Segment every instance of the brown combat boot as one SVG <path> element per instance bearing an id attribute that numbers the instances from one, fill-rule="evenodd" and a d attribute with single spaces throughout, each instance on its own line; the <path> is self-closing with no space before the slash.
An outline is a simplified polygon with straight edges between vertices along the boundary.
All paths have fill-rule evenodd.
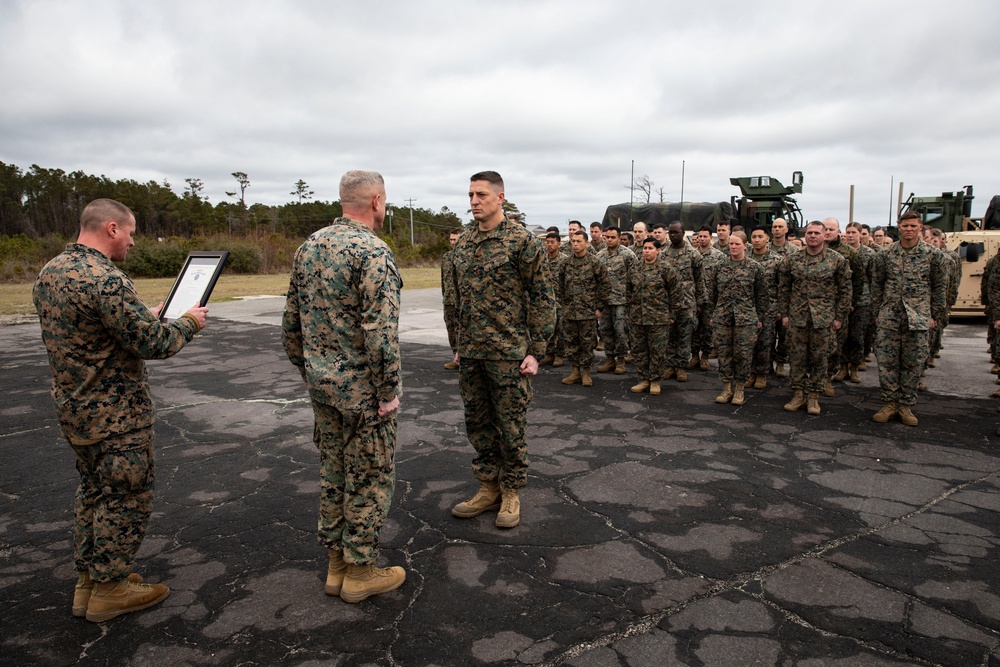
<path id="1" fill-rule="evenodd" d="M 582 377 L 579 366 L 574 366 L 572 371 L 570 375 L 562 379 L 561 382 L 566 385 L 571 385 L 580 382 Z"/>
<path id="2" fill-rule="evenodd" d="M 555 356 L 552 354 L 546 354 L 543 359 L 539 361 L 539 366 L 548 366 L 554 364 Z"/>
<path id="3" fill-rule="evenodd" d="M 838 382 L 843 382 L 848 376 L 848 371 L 846 363 L 841 363 L 839 371 L 833 376 L 832 380 Z"/>
<path id="4" fill-rule="evenodd" d="M 343 551 L 336 549 L 328 549 L 329 556 L 327 577 L 325 584 L 325 594 L 333 596 L 339 596 L 341 592 L 347 569 L 347 564 L 343 557 Z"/>
<path id="5" fill-rule="evenodd" d="M 593 381 L 591 376 L 591 372 L 589 367 L 581 367 L 581 382 L 582 386 L 587 387 L 593 387 Z"/>
<path id="6" fill-rule="evenodd" d="M 745 390 L 744 386 L 739 382 L 734 383 L 733 396 L 731 400 L 731 405 L 743 405 L 745 402 Z"/>
<path id="7" fill-rule="evenodd" d="M 926 386 L 925 381 L 921 378 L 918 385 L 918 391 L 926 391 Z"/>
<path id="8" fill-rule="evenodd" d="M 142 610 L 160 603 L 170 595 L 170 589 L 162 584 L 152 584 L 138 583 L 128 578 L 117 582 L 102 582 L 95 585 L 88 604 L 85 616 L 88 621 L 95 622 L 102 622 L 126 613 Z"/>
<path id="9" fill-rule="evenodd" d="M 709 357 L 708 352 L 702 352 L 700 356 L 699 369 L 702 370 L 710 370 Z"/>
<path id="10" fill-rule="evenodd" d="M 676 375 L 676 369 L 672 368 L 667 368 L 663 375 L 662 380 L 668 380 L 672 378 Z"/>
<path id="11" fill-rule="evenodd" d="M 495 481 L 481 481 L 481 485 L 479 490 L 471 499 L 464 501 L 452 508 L 452 515 L 461 518 L 472 518 L 486 511 L 499 509 L 501 504 L 500 500 L 501 494 L 499 483 Z"/>
<path id="12" fill-rule="evenodd" d="M 751 374 L 746 381 L 741 385 L 745 388 L 753 387 L 756 381 L 756 374 Z"/>
<path id="13" fill-rule="evenodd" d="M 652 395 L 659 395 L 661 392 L 660 382 L 658 380 L 650 381 L 649 392 Z"/>
<path id="14" fill-rule="evenodd" d="M 443 364 L 443 368 L 450 370 L 454 370 L 459 368 L 460 364 L 453 360 Z"/>
<path id="15" fill-rule="evenodd" d="M 640 382 L 630 388 L 631 393 L 644 393 L 649 391 L 651 384 L 649 380 L 641 380 Z"/>
<path id="16" fill-rule="evenodd" d="M 86 616 L 87 609 L 94 586 L 89 570 L 87 571 L 78 573 L 78 580 L 75 586 L 72 610 L 72 616 L 82 618 Z M 138 573 L 131 573 L 126 579 L 135 583 L 142 583 L 143 579 Z"/>
<path id="17" fill-rule="evenodd" d="M 691 358 L 688 365 L 688 370 L 694 370 L 699 368 L 700 362 L 699 356 L 695 353 Z"/>
<path id="18" fill-rule="evenodd" d="M 904 425 L 911 426 L 918 426 L 918 420 L 912 411 L 911 406 L 905 405 L 898 405 L 898 415 L 900 420 Z"/>
<path id="19" fill-rule="evenodd" d="M 828 397 L 835 397 L 835 391 L 830 380 L 831 379 L 825 379 L 823 385 L 822 392 L 823 396 Z"/>
<path id="20" fill-rule="evenodd" d="M 515 527 L 519 524 L 520 516 L 520 506 L 518 490 L 514 489 L 504 489 L 502 492 L 502 505 L 494 524 L 499 528 L 511 528 Z"/>
<path id="21" fill-rule="evenodd" d="M 860 372 L 866 372 L 867 370 L 867 363 L 863 361 L 857 365 L 857 370 Z"/>
<path id="22" fill-rule="evenodd" d="M 858 365 L 849 364 L 848 368 L 849 374 L 848 378 L 850 382 L 855 383 L 860 383 L 861 381 L 858 373 L 859 369 Z"/>
<path id="23" fill-rule="evenodd" d="M 767 380 L 765 375 L 758 374 L 754 383 L 753 388 L 760 390 L 765 389 L 767 385 Z"/>
<path id="24" fill-rule="evenodd" d="M 780 378 L 784 378 L 788 376 L 788 372 L 783 362 L 776 362 L 775 367 L 775 373 L 776 377 Z"/>
<path id="25" fill-rule="evenodd" d="M 806 401 L 805 394 L 803 389 L 795 389 L 792 399 L 784 405 L 784 410 L 792 412 L 797 411 L 806 405 Z"/>
<path id="26" fill-rule="evenodd" d="M 896 416 L 897 412 L 896 404 L 893 402 L 886 402 L 881 409 L 872 416 L 872 420 L 879 423 L 886 423 Z"/>
<path id="27" fill-rule="evenodd" d="M 615 362 L 614 374 L 621 375 L 626 373 L 625 362 L 625 357 L 618 357 Z"/>
<path id="28" fill-rule="evenodd" d="M 688 382 L 688 376 L 686 370 L 682 368 L 676 368 L 675 371 L 676 380 L 679 382 Z"/>
<path id="29" fill-rule="evenodd" d="M 734 396 L 733 388 L 734 382 L 725 382 L 724 384 L 723 391 L 716 397 L 715 402 L 721 404 L 729 403 L 729 402 Z"/>
<path id="30" fill-rule="evenodd" d="M 564 358 L 560 356 L 555 356 L 554 359 L 553 363 L 553 367 L 560 367 L 564 365 Z"/>
<path id="31" fill-rule="evenodd" d="M 930 368 L 936 368 L 936 363 L 933 358 L 929 358 L 927 362 L 927 366 Z"/>
<path id="32" fill-rule="evenodd" d="M 609 372 L 614 371 L 616 364 L 614 358 L 610 356 L 606 358 L 605 362 L 599 365 L 595 370 L 600 373 Z"/>
<path id="33" fill-rule="evenodd" d="M 362 565 L 348 564 L 340 595 L 342 600 L 352 604 L 360 602 L 371 596 L 395 590 L 405 582 L 406 572 L 402 567 L 396 566 L 384 568 L 378 568 L 374 565 Z"/>
<path id="34" fill-rule="evenodd" d="M 821 409 L 819 403 L 819 392 L 809 392 L 807 396 L 807 413 L 810 415 L 821 415 Z"/>

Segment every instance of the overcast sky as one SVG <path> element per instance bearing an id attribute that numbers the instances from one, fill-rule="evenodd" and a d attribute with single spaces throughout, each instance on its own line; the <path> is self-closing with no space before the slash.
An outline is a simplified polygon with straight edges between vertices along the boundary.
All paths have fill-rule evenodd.
<path id="1" fill-rule="evenodd" d="M 795 169 L 805 172 L 800 204 L 807 218 L 848 217 L 849 188 L 856 185 L 855 220 L 883 225 L 901 179 L 907 194 L 934 195 L 972 183 L 977 191 L 972 214 L 981 217 L 991 196 L 1000 192 L 1000 3 L 993 0 L 827 2 L 755 0 L 751 2 L 573 1 L 183 2 L 0 0 L 0 161 L 27 169 L 32 165 L 142 180 L 167 180 L 179 195 L 187 178 L 201 178 L 213 205 L 235 188 L 234 170 L 249 174 L 248 203 L 279 204 L 290 201 L 294 183 L 303 178 L 321 200 L 336 200 L 340 174 L 351 168 L 378 169 L 386 178 L 389 202 L 438 210 L 444 205 L 466 217 L 468 175 L 487 168 L 503 174 L 507 194 L 532 224 L 564 226 L 567 219 L 600 220 L 607 205 L 627 201 L 631 167 L 665 189 L 665 201 L 680 201 L 684 162 L 684 201 L 723 201 L 739 191 L 728 183 L 731 176 L 771 175 L 788 184 Z"/>

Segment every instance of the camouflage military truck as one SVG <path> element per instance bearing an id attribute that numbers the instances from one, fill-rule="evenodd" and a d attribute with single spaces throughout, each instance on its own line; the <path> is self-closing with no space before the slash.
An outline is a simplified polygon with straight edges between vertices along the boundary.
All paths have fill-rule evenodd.
<path id="1" fill-rule="evenodd" d="M 980 286 L 986 262 L 1000 250 L 1000 196 L 994 196 L 983 218 L 970 217 L 972 212 L 973 186 L 969 185 L 956 192 L 944 192 L 938 197 L 916 197 L 911 193 L 900 209 L 900 215 L 911 210 L 919 213 L 925 225 L 938 228 L 947 233 L 947 248 L 958 252 L 962 262 L 962 274 L 957 302 L 951 309 L 951 316 L 979 317 L 983 315 L 983 305 L 980 298 Z"/>
<path id="2" fill-rule="evenodd" d="M 680 220 L 688 232 L 697 231 L 702 225 L 709 225 L 714 231 L 716 223 L 720 221 L 730 221 L 735 217 L 732 205 L 728 202 L 686 202 L 682 203 L 620 204 L 608 206 L 602 222 L 602 226 L 614 225 L 619 227 L 624 231 L 631 231 L 635 222 L 644 222 L 649 229 L 653 223 L 662 222 L 668 225 L 673 221 Z"/>

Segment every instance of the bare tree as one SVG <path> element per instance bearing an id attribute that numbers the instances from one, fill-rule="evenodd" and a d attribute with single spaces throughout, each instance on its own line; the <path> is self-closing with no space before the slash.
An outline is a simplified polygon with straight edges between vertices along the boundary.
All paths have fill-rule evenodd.
<path id="1" fill-rule="evenodd" d="M 661 187 L 657 189 L 657 193 L 659 197 L 659 202 L 664 204 L 665 200 L 666 191 L 664 187 Z"/>
<path id="2" fill-rule="evenodd" d="M 633 192 L 632 199 L 633 202 L 650 203 L 653 190 L 654 183 L 648 175 L 643 175 L 635 178 L 632 186 L 623 186 Z"/>

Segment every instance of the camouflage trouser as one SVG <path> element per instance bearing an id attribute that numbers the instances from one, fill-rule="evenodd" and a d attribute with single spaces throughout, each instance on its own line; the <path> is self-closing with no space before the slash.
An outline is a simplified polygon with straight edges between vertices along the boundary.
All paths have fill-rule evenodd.
<path id="1" fill-rule="evenodd" d="M 875 354 L 878 361 L 882 402 L 896 402 L 902 405 L 915 405 L 919 382 L 929 350 L 928 339 L 929 331 L 911 331 L 904 325 L 900 327 L 883 325 L 878 328 L 876 340 Z"/>
<path id="2" fill-rule="evenodd" d="M 590 368 L 594 361 L 594 352 L 597 342 L 597 321 L 592 318 L 585 320 L 564 320 L 563 328 L 565 359 L 571 366 L 580 366 L 584 368 Z"/>
<path id="3" fill-rule="evenodd" d="M 842 326 L 837 330 L 833 332 L 830 351 L 828 357 L 828 375 L 832 376 L 838 372 L 842 363 L 847 363 L 847 357 L 845 351 L 845 346 L 847 345 L 848 335 L 850 328 L 850 322 L 853 318 L 853 314 L 842 322 Z"/>
<path id="4" fill-rule="evenodd" d="M 453 353 L 458 351 L 458 317 L 455 305 L 444 305 L 444 318 L 450 347 Z"/>
<path id="5" fill-rule="evenodd" d="M 80 478 L 74 504 L 74 527 L 73 531 L 75 567 L 79 573 L 89 569 L 95 582 L 110 582 L 125 579 L 132 571 L 132 563 L 145 535 L 151 514 L 154 480 L 153 428 L 146 427 L 123 434 L 111 436 L 94 445 L 72 445 Z"/>
<path id="6" fill-rule="evenodd" d="M 394 452 L 396 437 L 396 414 L 380 418 L 375 407 L 358 412 L 342 412 L 331 406 L 312 401 L 315 416 L 314 439 L 321 456 L 321 485 L 318 539 L 327 549 L 341 549 L 347 563 L 362 565 L 375 564 L 379 555 L 379 534 L 390 505 L 395 483 Z"/>
<path id="7" fill-rule="evenodd" d="M 943 331 L 949 323 L 950 318 L 947 314 L 943 319 L 937 322 L 937 326 L 933 329 L 929 330 L 929 354 L 925 363 L 925 367 L 936 354 L 939 353 L 942 347 Z"/>
<path id="8" fill-rule="evenodd" d="M 493 361 L 462 358 L 460 368 L 460 390 L 464 402 L 466 430 L 470 442 L 477 452 L 472 465 L 475 478 L 481 481 L 498 481 L 504 489 L 519 489 L 525 486 L 527 479 L 527 446 L 525 440 L 527 410 L 533 393 L 529 378 L 520 373 L 520 361 Z"/>
<path id="9" fill-rule="evenodd" d="M 633 334 L 632 347 L 637 373 L 641 379 L 653 381 L 661 379 L 666 369 L 666 350 L 669 337 L 670 324 L 654 325 L 643 325 L 632 323 L 631 328 Z"/>
<path id="10" fill-rule="evenodd" d="M 691 348 L 692 356 L 702 353 L 708 355 L 714 347 L 712 342 L 713 330 L 710 323 L 711 313 L 708 308 L 703 308 L 700 312 L 695 330 L 692 336 L 692 343 Z"/>
<path id="11" fill-rule="evenodd" d="M 551 354 L 555 356 L 561 357 L 565 356 L 565 344 L 563 328 L 564 324 L 561 308 L 556 308 L 556 322 L 553 334 L 547 342 L 546 354 Z"/>
<path id="12" fill-rule="evenodd" d="M 626 356 L 629 351 L 629 343 L 626 325 L 626 305 L 608 305 L 601 311 L 600 326 L 600 337 L 604 347 L 605 353 L 609 358 Z"/>
<path id="13" fill-rule="evenodd" d="M 731 382 L 744 383 L 749 378 L 754 358 L 754 349 L 758 336 L 758 330 L 756 325 L 741 325 L 721 324 L 716 322 L 714 326 L 714 342 L 718 357 L 719 377 L 723 382 Z"/>
<path id="14" fill-rule="evenodd" d="M 765 377 L 772 371 L 772 353 L 775 336 L 775 320 L 773 316 L 764 316 L 761 328 L 757 331 L 756 341 L 753 350 L 753 373 L 759 376 Z"/>
<path id="15" fill-rule="evenodd" d="M 787 339 L 790 369 L 790 385 L 792 389 L 802 389 L 807 392 L 818 392 L 822 390 L 824 382 L 828 377 L 828 366 L 830 351 L 834 347 L 836 338 L 832 327 L 817 328 L 811 325 L 801 327 L 791 326 L 788 330 Z"/>
<path id="16" fill-rule="evenodd" d="M 670 338 L 666 354 L 667 368 L 673 368 L 686 369 L 691 357 L 692 338 L 697 322 L 694 310 L 690 309 L 682 309 L 673 313 L 674 319 L 670 332 Z"/>
<path id="17" fill-rule="evenodd" d="M 864 341 L 864 354 L 868 356 L 874 349 L 875 340 L 877 327 L 876 326 L 878 312 L 874 307 L 870 306 L 868 308 L 867 323 L 865 328 Z"/>
<path id="18" fill-rule="evenodd" d="M 787 337 L 787 329 L 782 325 L 780 321 L 775 322 L 775 345 L 773 358 L 775 362 L 782 363 L 788 363 L 788 355 L 786 339 Z"/>
<path id="19" fill-rule="evenodd" d="M 851 314 L 846 327 L 841 327 L 847 329 L 847 337 L 844 347 L 844 356 L 840 359 L 849 364 L 857 366 L 863 361 L 865 353 L 865 334 L 867 325 L 870 319 L 869 314 L 870 306 L 857 306 Z"/>

